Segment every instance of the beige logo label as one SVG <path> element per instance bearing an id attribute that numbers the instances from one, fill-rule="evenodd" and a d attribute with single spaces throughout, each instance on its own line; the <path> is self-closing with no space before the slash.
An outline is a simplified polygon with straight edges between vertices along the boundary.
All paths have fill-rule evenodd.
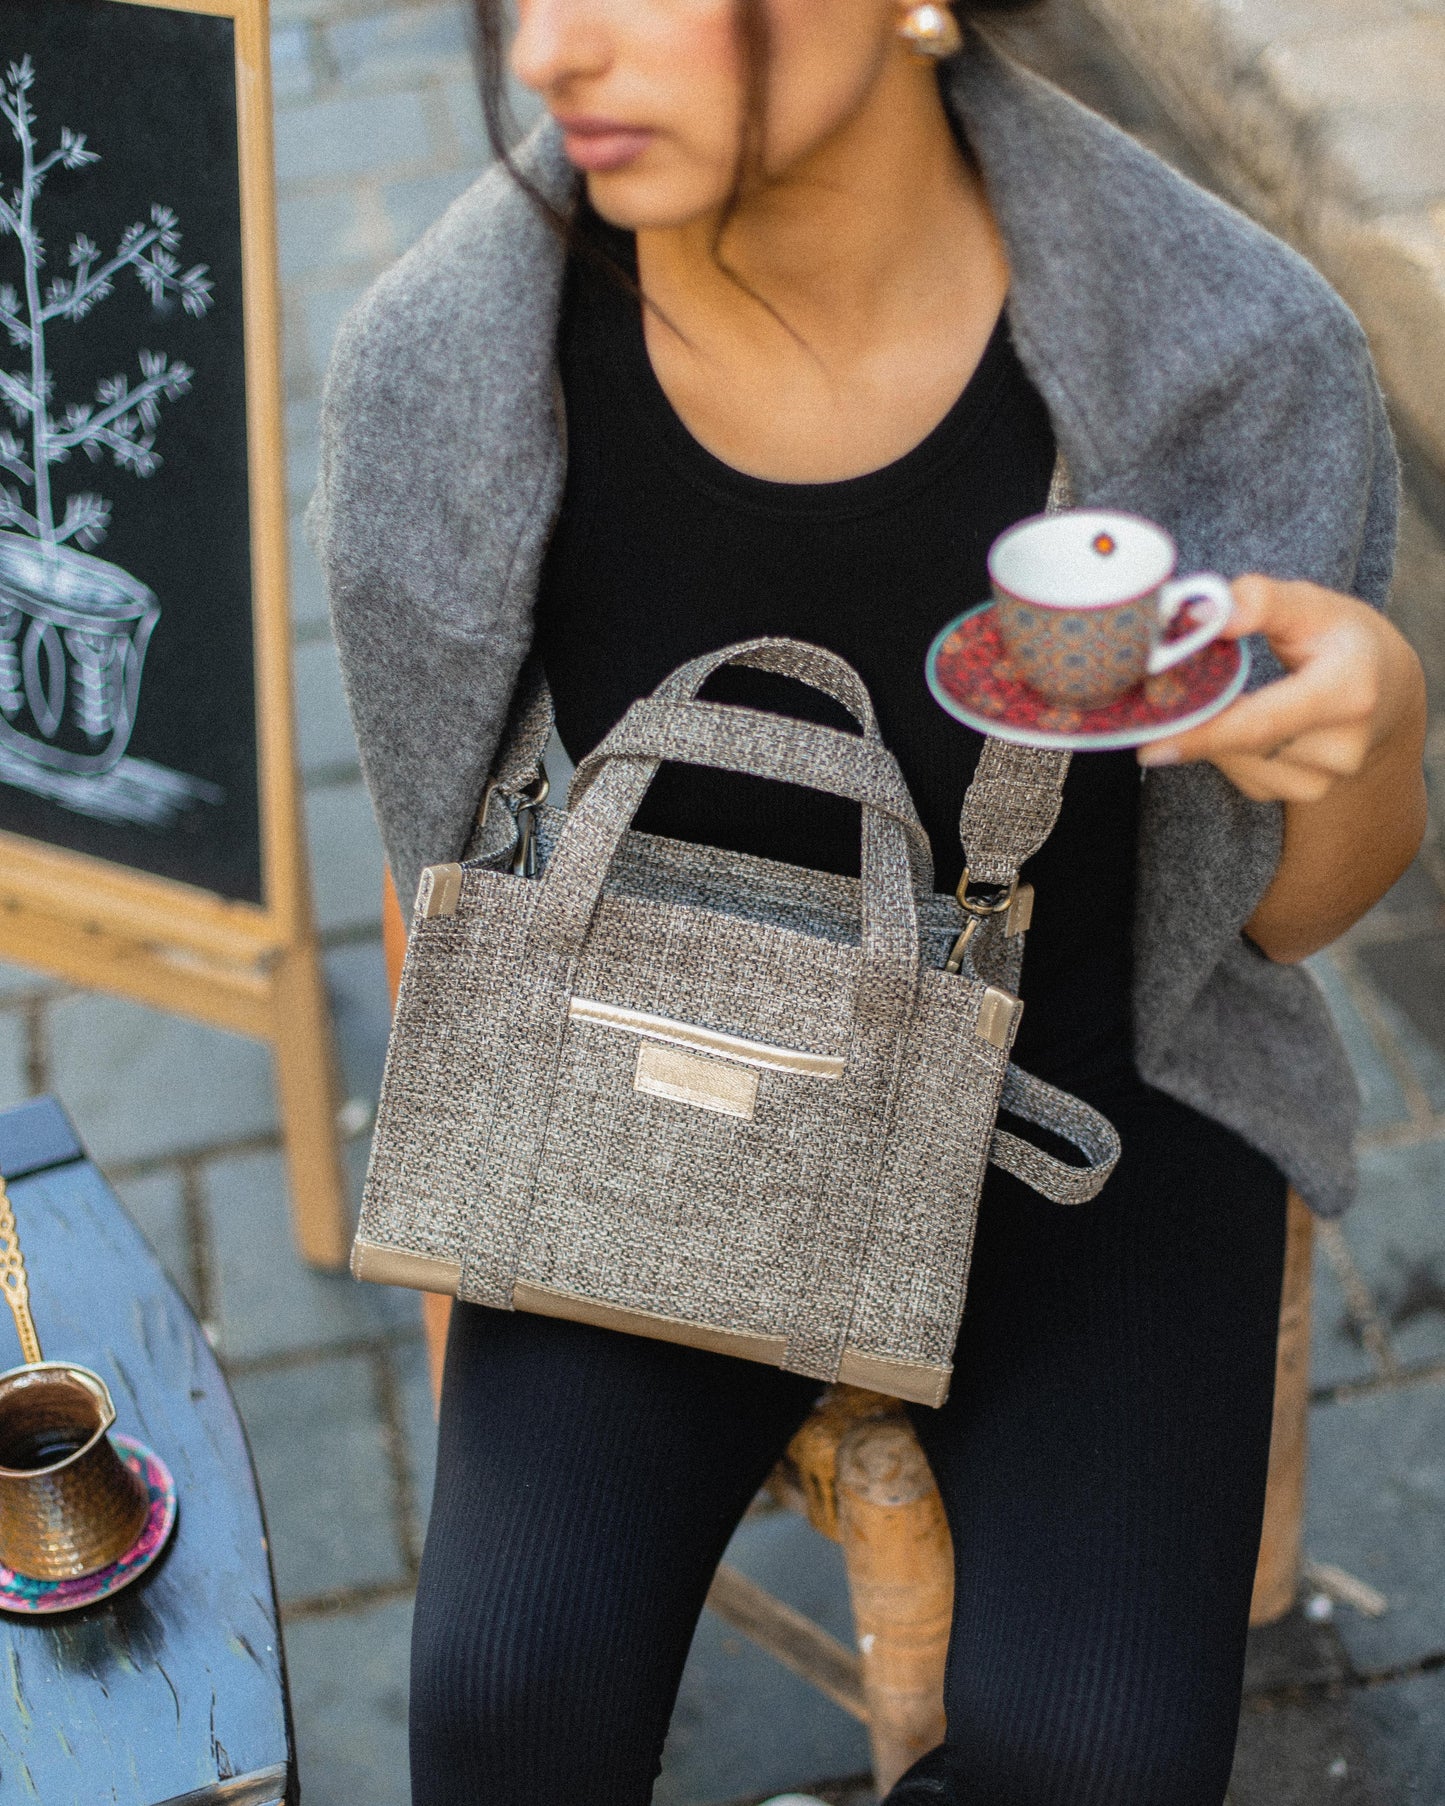
<path id="1" fill-rule="evenodd" d="M 635 1089 L 689 1105 L 747 1119 L 753 1118 L 759 1075 L 755 1069 L 700 1057 L 668 1045 L 643 1041 L 639 1049 L 635 1078 Z"/>

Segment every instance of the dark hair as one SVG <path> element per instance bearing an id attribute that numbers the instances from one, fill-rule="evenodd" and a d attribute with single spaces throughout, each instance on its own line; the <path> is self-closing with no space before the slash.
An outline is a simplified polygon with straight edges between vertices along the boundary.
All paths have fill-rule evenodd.
<path id="1" fill-rule="evenodd" d="M 747 182 L 759 165 L 765 137 L 770 35 L 767 0 L 734 0 L 735 31 L 744 71 L 744 100 L 741 131 L 730 189 L 718 217 L 712 249 L 718 265 L 791 332 L 786 321 L 727 264 L 721 253 L 721 240 L 738 205 Z M 571 250 L 580 246 L 572 220 L 553 205 L 516 165 L 511 154 L 519 133 L 508 102 L 505 62 L 507 0 L 473 0 L 475 27 L 474 44 L 484 118 L 492 151 Z M 1041 0 L 956 0 L 953 9 L 961 20 L 989 15 L 1017 13 L 1039 5 Z M 636 295 L 636 284 L 607 257 L 580 241 L 583 252 L 600 261 Z"/>

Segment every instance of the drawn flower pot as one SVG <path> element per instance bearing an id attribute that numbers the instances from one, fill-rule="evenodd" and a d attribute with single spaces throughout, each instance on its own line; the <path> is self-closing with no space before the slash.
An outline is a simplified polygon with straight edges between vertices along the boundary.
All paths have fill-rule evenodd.
<path id="1" fill-rule="evenodd" d="M 104 773 L 116 765 L 126 751 L 134 723 L 146 649 L 161 611 L 154 593 L 117 565 L 66 546 L 47 548 L 31 538 L 0 532 L 0 744 L 42 766 L 67 773 Z"/>
<path id="2" fill-rule="evenodd" d="M 102 161 L 83 135 L 66 126 L 49 152 L 37 140 L 35 63 L 25 54 L 8 64 L 0 81 L 0 112 L 20 153 L 16 182 L 0 190 L 0 240 L 13 241 L 23 267 L 24 283 L 0 282 L 0 336 L 20 357 L 15 368 L 0 367 L 0 478 L 0 523 L 0 748 L 7 754 L 5 782 L 25 786 L 31 773 L 14 770 L 17 757 L 48 778 L 32 787 L 79 809 L 73 778 L 100 777 L 120 763 L 132 734 L 146 649 L 161 611 L 152 592 L 117 566 L 76 548 L 98 545 L 110 526 L 111 503 L 98 493 L 70 493 L 57 513 L 51 474 L 81 452 L 94 464 L 109 455 L 117 467 L 148 480 L 162 464 L 155 445 L 161 406 L 188 393 L 195 372 L 163 351 L 138 349 L 139 380 L 120 372 L 97 380 L 93 400 L 58 403 L 48 347 L 52 323 L 80 324 L 116 292 L 116 277 L 128 269 L 158 313 L 175 303 L 197 320 L 214 304 L 213 284 L 206 265 L 181 268 L 179 220 L 169 207 L 152 203 L 148 218 L 127 226 L 109 257 L 85 231 L 73 237 L 62 273 L 47 275 L 46 243 L 37 223 L 47 181 L 56 171 L 78 172 Z"/>

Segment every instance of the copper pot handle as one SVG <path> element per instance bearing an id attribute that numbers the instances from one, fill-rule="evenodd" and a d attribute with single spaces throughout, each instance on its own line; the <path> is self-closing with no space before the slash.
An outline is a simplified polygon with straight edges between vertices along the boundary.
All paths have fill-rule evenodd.
<path id="1" fill-rule="evenodd" d="M 28 1278 L 14 1213 L 3 1178 L 0 1178 L 0 1283 L 14 1320 L 25 1363 L 33 1366 L 43 1361 L 41 1346 L 29 1306 Z"/>

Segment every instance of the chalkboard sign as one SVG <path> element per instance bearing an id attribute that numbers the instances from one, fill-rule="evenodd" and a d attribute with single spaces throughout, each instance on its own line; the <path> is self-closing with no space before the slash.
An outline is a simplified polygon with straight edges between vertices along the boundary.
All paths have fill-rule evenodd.
<path id="1" fill-rule="evenodd" d="M 300 1239 L 318 1259 L 340 1259 L 343 1240 L 329 1033 L 300 834 L 292 733 L 267 18 L 264 0 L 0 0 L 0 954 L 273 1041 L 295 1191 L 314 1218 Z"/>
<path id="2" fill-rule="evenodd" d="M 0 553 L 0 828 L 259 904 L 263 897 L 253 663 L 244 296 L 234 20 L 225 16 L 104 0 L 4 0 L 0 31 L 0 324 L 11 355 L 0 359 Z"/>

